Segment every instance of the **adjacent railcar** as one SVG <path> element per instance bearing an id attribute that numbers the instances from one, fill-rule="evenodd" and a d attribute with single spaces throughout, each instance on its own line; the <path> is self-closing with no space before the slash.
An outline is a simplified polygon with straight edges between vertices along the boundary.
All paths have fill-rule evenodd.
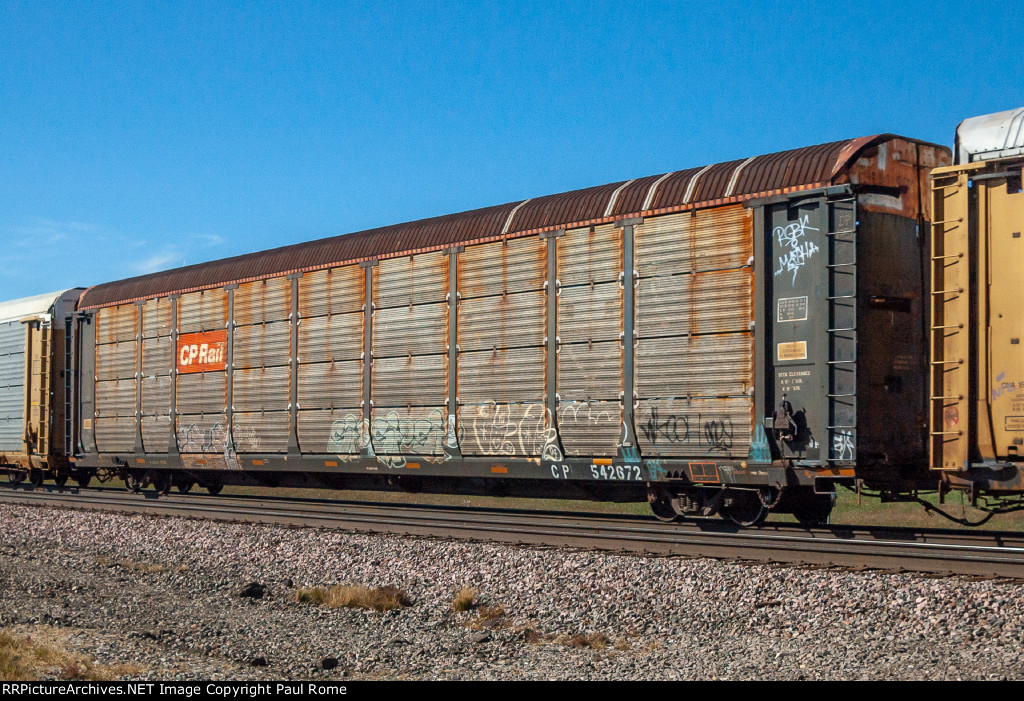
<path id="1" fill-rule="evenodd" d="M 47 478 L 53 478 L 63 485 L 70 473 L 72 407 L 71 376 L 64 362 L 70 359 L 66 324 L 83 289 L 79 288 L 39 295 L 0 304 L 0 471 L 6 472 L 11 482 L 18 483 L 28 477 L 37 485 Z"/>
<path id="2" fill-rule="evenodd" d="M 83 293 L 73 328 L 78 413 L 73 435 L 78 474 L 118 472 L 134 483 L 186 489 L 196 482 L 215 490 L 228 483 L 315 484 L 649 501 L 662 518 L 719 512 L 740 523 L 755 523 L 771 508 L 814 521 L 827 517 L 835 482 L 858 479 L 881 490 L 915 489 L 928 470 L 927 314 L 929 170 L 951 162 L 948 148 L 883 134 L 712 165 L 316 241 L 96 286 Z"/>

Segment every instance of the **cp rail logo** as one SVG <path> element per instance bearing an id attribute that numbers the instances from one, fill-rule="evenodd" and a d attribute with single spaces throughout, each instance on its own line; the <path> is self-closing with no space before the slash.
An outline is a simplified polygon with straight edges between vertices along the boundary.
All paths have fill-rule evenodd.
<path id="1" fill-rule="evenodd" d="M 225 370 L 226 364 L 227 330 L 187 334 L 179 336 L 177 346 L 177 369 L 179 373 L 190 373 Z"/>

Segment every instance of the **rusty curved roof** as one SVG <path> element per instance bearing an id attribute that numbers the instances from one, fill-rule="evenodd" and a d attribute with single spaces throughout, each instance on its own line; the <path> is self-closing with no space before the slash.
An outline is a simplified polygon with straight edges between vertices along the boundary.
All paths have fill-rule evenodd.
<path id="1" fill-rule="evenodd" d="M 637 216 L 709 206 L 843 182 L 843 174 L 865 147 L 894 136 L 880 135 L 818 145 L 631 180 L 327 238 L 97 285 L 86 290 L 80 298 L 80 308 L 94 308 L 170 294 L 350 263 L 448 247 L 454 245 L 605 222 L 629 216 Z"/>

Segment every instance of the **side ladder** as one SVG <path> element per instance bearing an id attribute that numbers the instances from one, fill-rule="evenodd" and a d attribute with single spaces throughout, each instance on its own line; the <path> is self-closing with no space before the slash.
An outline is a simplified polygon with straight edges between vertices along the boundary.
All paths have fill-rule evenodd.
<path id="1" fill-rule="evenodd" d="M 929 463 L 932 470 L 964 470 L 969 460 L 969 420 L 970 338 L 970 259 L 968 209 L 969 193 L 968 186 L 969 174 L 963 171 L 945 172 L 932 173 L 931 271 L 930 338 L 929 374 L 930 378 Z"/>
<path id="2" fill-rule="evenodd" d="M 857 218 L 855 197 L 846 197 L 828 201 L 828 334 L 828 456 L 828 464 L 851 463 L 856 461 L 857 381 Z"/>

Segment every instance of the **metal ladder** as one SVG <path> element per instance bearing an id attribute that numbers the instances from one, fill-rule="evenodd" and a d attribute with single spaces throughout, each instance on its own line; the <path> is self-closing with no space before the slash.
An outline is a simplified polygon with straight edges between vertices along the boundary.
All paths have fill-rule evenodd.
<path id="1" fill-rule="evenodd" d="M 828 311 L 828 391 L 827 460 L 829 464 L 854 463 L 856 458 L 857 376 L 857 224 L 856 200 L 854 196 L 827 201 L 828 233 Z"/>
<path id="2" fill-rule="evenodd" d="M 969 377 L 969 248 L 967 212 L 968 173 L 962 172 L 932 175 L 933 218 L 931 224 L 930 357 L 929 368 L 930 384 L 929 458 L 931 470 L 962 470 L 968 460 L 968 438 L 966 430 L 969 417 L 967 392 Z"/>

